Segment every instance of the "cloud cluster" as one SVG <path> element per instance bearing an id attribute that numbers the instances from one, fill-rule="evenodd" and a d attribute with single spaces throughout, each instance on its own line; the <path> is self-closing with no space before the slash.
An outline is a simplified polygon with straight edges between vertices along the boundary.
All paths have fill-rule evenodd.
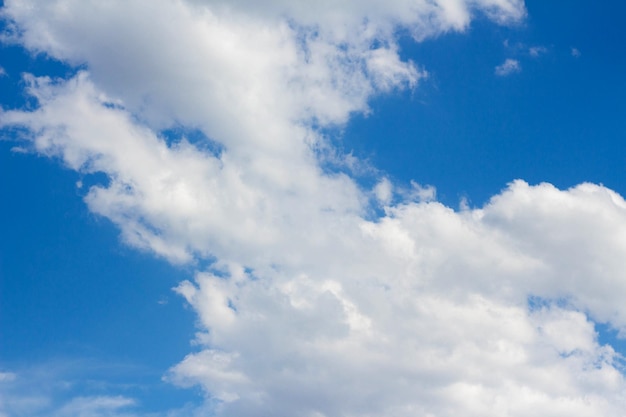
<path id="1" fill-rule="evenodd" d="M 593 322 L 602 322 L 626 332 L 626 313 L 621 305 L 626 293 L 626 201 L 601 185 L 583 184 L 569 190 L 515 181 L 482 208 L 457 211 L 436 202 L 434 189 L 416 185 L 407 193 L 384 177 L 369 191 L 347 174 L 323 166 L 322 160 L 346 165 L 319 128 L 341 125 L 355 112 L 365 112 L 372 95 L 415 86 L 427 73 L 416 64 L 402 59 L 394 35 L 400 30 L 409 31 L 416 40 L 467 27 L 474 13 L 482 12 L 498 23 L 514 22 L 526 14 L 522 2 L 513 0 L 364 1 L 331 2 L 249 1 L 9 1 L 2 12 L 16 24 L 13 41 L 87 69 L 69 80 L 26 76 L 28 91 L 40 104 L 32 111 L 10 110 L 0 113 L 0 126 L 19 126 L 37 153 L 60 158 L 66 166 L 84 173 L 104 172 L 110 182 L 92 187 L 85 198 L 91 210 L 114 221 L 127 243 L 181 263 L 212 258 L 211 270 L 198 271 L 194 282 L 182 282 L 176 289 L 199 314 L 198 348 L 170 370 L 166 378 L 179 386 L 202 385 L 216 415 L 227 416 L 495 416 L 623 416 L 625 383 L 618 353 L 598 342 Z M 194 144 L 184 136 L 172 141 L 163 130 L 180 127 L 201 132 L 206 140 Z M 132 403 L 127 398 L 105 398 L 100 406 L 114 411 Z"/>
<path id="2" fill-rule="evenodd" d="M 326 139 L 311 127 L 341 125 L 354 112 L 367 111 L 367 99 L 373 94 L 414 85 L 426 74 L 413 63 L 401 60 L 392 30 L 400 22 L 418 36 L 466 27 L 472 11 L 481 8 L 499 22 L 523 17 L 524 5 L 517 1 L 439 2 L 349 3 L 336 9 L 302 5 L 291 19 L 288 9 L 268 4 L 263 13 L 251 14 L 246 3 L 161 1 L 145 2 L 24 1 L 7 3 L 3 12 L 17 23 L 16 40 L 34 51 L 41 51 L 76 65 L 87 64 L 90 71 L 59 87 L 44 79 L 27 79 L 43 107 L 35 115 L 5 114 L 4 123 L 36 124 L 38 151 L 62 155 L 71 168 L 111 173 L 112 185 L 92 190 L 87 199 L 93 210 L 118 222 L 127 241 L 152 250 L 175 261 L 189 261 L 195 255 L 224 257 L 220 247 L 230 245 L 234 251 L 244 250 L 250 239 L 264 244 L 286 232 L 309 236 L 308 230 L 281 225 L 297 215 L 307 219 L 313 236 L 318 228 L 314 219 L 329 212 L 362 212 L 364 198 L 348 177 L 323 175 L 317 160 L 330 149 Z M 195 151 L 183 141 L 172 150 L 157 135 L 164 128 L 182 126 L 200 131 L 225 149 L 220 155 L 203 154 L 195 166 L 182 158 L 163 161 L 173 155 L 189 155 Z M 334 28 L 347 26 L 350 38 L 337 35 Z M 129 135 L 142 137 L 131 153 Z M 144 129 L 131 127 L 133 118 L 141 119 Z M 75 132 L 78 142 L 68 135 L 57 135 L 59 130 Z M 100 124 L 97 129 L 89 128 L 88 119 Z M 304 17 L 320 14 L 313 24 Z M 112 116 L 129 121 L 110 122 Z"/>
<path id="3" fill-rule="evenodd" d="M 253 277 L 241 270 L 227 270 L 229 280 L 209 273 L 198 274 L 195 283 L 185 282 L 177 289 L 198 312 L 206 333 L 197 336 L 206 349 L 190 355 L 172 371 L 172 381 L 183 384 L 198 383 L 225 403 L 223 415 L 252 415 L 257 409 L 272 410 L 278 415 L 523 416 L 532 413 L 551 416 L 622 415 L 624 382 L 619 358 L 610 346 L 599 346 L 591 319 L 606 321 L 623 330 L 626 320 L 620 305 L 626 291 L 622 278 L 626 205 L 623 199 L 603 187 L 586 184 L 564 192 L 546 184 L 533 187 L 518 180 L 481 210 L 456 212 L 435 202 L 409 203 L 390 208 L 388 216 L 376 222 L 362 221 L 333 245 L 333 251 L 319 260 L 327 264 L 288 273 L 284 271 Z M 354 240 L 345 242 L 348 233 Z"/>

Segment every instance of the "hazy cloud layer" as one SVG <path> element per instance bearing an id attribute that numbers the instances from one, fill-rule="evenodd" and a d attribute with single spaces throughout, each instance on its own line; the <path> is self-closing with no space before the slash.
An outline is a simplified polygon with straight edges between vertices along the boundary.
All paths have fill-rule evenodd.
<path id="1" fill-rule="evenodd" d="M 341 125 L 355 112 L 366 112 L 369 97 L 395 89 L 415 88 L 428 73 L 419 64 L 401 60 L 394 35 L 399 27 L 409 30 L 416 40 L 467 27 L 474 13 L 484 13 L 499 24 L 518 21 L 526 12 L 519 1 L 380 1 L 330 3 L 219 1 L 92 1 L 6 1 L 5 13 L 17 23 L 12 40 L 87 69 L 68 81 L 26 76 L 28 90 L 41 105 L 34 111 L 11 110 L 0 113 L 0 125 L 26 127 L 25 138 L 38 153 L 60 157 L 67 166 L 82 172 L 105 172 L 111 183 L 90 188 L 86 201 L 91 210 L 114 221 L 127 243 L 181 263 L 216 258 L 211 271 L 198 271 L 195 282 L 182 282 L 176 289 L 199 314 L 198 348 L 170 370 L 166 378 L 181 386 L 202 385 L 217 416 L 528 416 L 623 416 L 625 387 L 620 359 L 611 347 L 598 344 L 594 320 L 626 332 L 626 312 L 622 307 L 626 291 L 626 203 L 621 196 L 601 186 L 586 184 L 567 190 L 515 181 L 482 208 L 456 211 L 435 201 L 435 189 L 416 185 L 407 192 L 383 176 L 372 190 L 364 189 L 349 175 L 321 169 L 321 160 L 345 167 L 351 164 L 317 128 Z M 114 412 L 133 403 L 123 397 L 77 399 L 65 406 Z M 207 137 L 205 144 L 166 140 L 161 130 L 179 126 L 199 130 Z M 500 75 L 514 71 L 516 62 L 506 60 Z M 384 210 L 384 216 L 372 218 L 376 209 Z"/>

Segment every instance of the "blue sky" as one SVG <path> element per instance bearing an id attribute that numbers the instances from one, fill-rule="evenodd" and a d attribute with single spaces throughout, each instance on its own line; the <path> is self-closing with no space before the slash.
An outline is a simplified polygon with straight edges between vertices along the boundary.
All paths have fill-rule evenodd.
<path id="1" fill-rule="evenodd" d="M 453 415 L 622 415 L 626 407 L 623 366 L 624 342 L 616 334 L 626 331 L 624 265 L 626 220 L 624 93 L 621 5 L 608 9 L 588 1 L 550 2 L 505 0 L 416 2 L 412 8 L 400 1 L 315 6 L 302 2 L 269 1 L 262 4 L 181 1 L 113 2 L 3 1 L 0 91 L 0 187 L 3 196 L 0 239 L 0 416 L 242 416 L 263 414 L 280 416 Z"/>
<path id="2" fill-rule="evenodd" d="M 576 1 L 564 6 L 544 2 L 527 2 L 529 13 L 527 20 L 519 26 L 502 28 L 483 20 L 474 23 L 468 33 L 452 34 L 417 44 L 407 41 L 402 44 L 404 52 L 432 72 L 432 80 L 410 95 L 383 96 L 374 102 L 372 116 L 353 120 L 346 135 L 347 146 L 373 158 L 375 165 L 403 179 L 413 178 L 436 186 L 447 203 L 453 205 L 460 196 L 465 196 L 479 206 L 514 178 L 522 178 L 532 183 L 547 181 L 564 189 L 585 181 L 602 183 L 624 194 L 624 143 L 621 139 L 625 128 L 619 117 L 625 112 L 622 97 L 625 87 L 621 79 L 626 61 L 616 42 L 623 37 L 618 20 L 619 11 L 611 12 L 588 1 Z M 493 68 L 508 58 L 519 59 L 523 71 L 506 77 L 494 77 Z M 538 57 L 529 56 L 529 48 L 537 46 L 547 48 Z M 362 141 L 373 130 L 384 140 Z M 571 48 L 580 50 L 580 57 L 571 56 Z M 502 45 L 506 39 L 511 47 Z"/>

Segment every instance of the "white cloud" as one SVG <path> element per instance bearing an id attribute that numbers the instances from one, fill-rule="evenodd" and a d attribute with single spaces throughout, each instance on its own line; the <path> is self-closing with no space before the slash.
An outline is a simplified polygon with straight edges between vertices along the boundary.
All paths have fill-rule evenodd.
<path id="1" fill-rule="evenodd" d="M 0 77 L 8 76 L 7 75 L 6 70 L 2 67 L 0 65 Z"/>
<path id="2" fill-rule="evenodd" d="M 15 146 L 11 148 L 11 152 L 21 154 L 25 154 L 29 153 L 28 149 L 25 148 L 20 146 Z"/>
<path id="3" fill-rule="evenodd" d="M 218 416 L 494 416 L 622 416 L 625 383 L 616 352 L 597 341 L 594 320 L 625 331 L 626 203 L 619 194 L 589 183 L 568 190 L 516 181 L 480 209 L 453 210 L 435 201 L 435 189 L 414 184 L 408 192 L 382 176 L 373 190 L 365 190 L 345 174 L 324 172 L 318 161 L 334 149 L 314 127 L 342 124 L 355 112 L 365 112 L 371 95 L 416 85 L 426 74 L 417 64 L 401 61 L 393 35 L 396 24 L 411 30 L 416 39 L 466 27 L 479 9 L 502 24 L 524 16 L 522 2 L 501 0 L 416 2 L 269 2 L 167 1 L 99 2 L 71 1 L 7 1 L 6 11 L 24 30 L 20 43 L 76 64 L 86 63 L 88 70 L 67 81 L 26 76 L 30 92 L 40 103 L 38 110 L 0 112 L 0 126 L 25 126 L 38 153 L 61 157 L 66 165 L 78 171 L 108 173 L 110 184 L 91 187 L 85 199 L 90 208 L 118 224 L 127 243 L 179 262 L 211 257 L 218 259 L 209 271 L 198 271 L 194 282 L 182 282 L 177 289 L 199 316 L 198 348 L 170 370 L 167 379 L 182 386 L 201 385 L 212 399 Z M 123 413 L 131 399 L 107 396 L 74 399 L 58 413 Z M 169 145 L 158 132 L 176 124 L 199 130 L 223 148 L 215 153 L 183 140 Z M 502 66 L 503 75 L 520 69 L 518 61 L 508 59 Z M 371 200 L 386 210 L 385 215 L 372 219 Z"/>
<path id="4" fill-rule="evenodd" d="M 571 48 L 571 55 L 576 58 L 580 57 L 581 55 L 581 53 L 579 49 L 575 48 Z"/>
<path id="5" fill-rule="evenodd" d="M 7 2 L 7 11 L 23 28 L 22 43 L 77 64 L 87 61 L 92 76 L 83 75 L 65 86 L 56 86 L 44 80 L 31 80 L 42 103 L 51 102 L 45 111 L 29 116 L 6 113 L 4 120 L 39 124 L 44 134 L 36 140 L 40 151 L 63 154 L 68 165 L 88 170 L 123 171 L 107 189 L 93 189 L 87 200 L 93 209 L 119 223 L 128 242 L 151 249 L 173 260 L 189 261 L 192 252 L 220 255 L 222 243 L 238 251 L 252 237 L 257 243 L 280 238 L 281 231 L 275 220 L 293 217 L 293 212 L 316 219 L 321 206 L 350 213 L 362 210 L 360 196 L 352 182 L 344 176 L 322 177 L 310 149 L 326 149 L 323 139 L 307 126 L 308 121 L 329 124 L 343 123 L 353 111 L 367 111 L 367 98 L 376 92 L 414 84 L 423 76 L 411 62 L 400 62 L 389 25 L 397 20 L 423 34 L 465 27 L 451 22 L 481 6 L 499 22 L 524 16 L 523 4 L 516 1 L 497 1 L 421 3 L 412 8 L 404 4 L 355 3 L 345 9 L 288 5 L 256 16 L 242 14 L 249 4 L 234 3 L 225 9 L 210 2 L 191 4 L 161 0 L 142 8 L 142 3 L 58 2 Z M 101 109 L 104 98 L 101 88 L 108 96 L 121 97 L 125 107 L 156 130 L 174 123 L 196 127 L 226 147 L 223 157 L 205 155 L 192 163 L 193 148 L 182 143 L 175 154 L 188 156 L 169 161 L 166 146 L 145 129 L 134 129 L 120 109 Z M 293 14 L 303 22 L 279 20 L 284 7 L 306 7 Z M 73 113 L 98 123 L 101 134 L 94 137 L 87 122 L 80 122 Z M 139 138 L 133 152 L 125 150 L 129 132 Z M 80 141 L 57 135 L 58 129 L 74 132 Z M 335 31 L 347 24 L 350 43 L 344 44 L 346 38 Z M 319 29 L 313 31 L 307 18 L 316 15 Z M 229 224 L 239 224 L 239 231 L 224 233 Z M 382 41 L 376 50 L 369 46 L 375 37 Z M 212 236 L 223 243 L 208 242 L 200 235 Z M 204 178 L 214 178 L 211 187 L 205 188 Z M 164 164 L 173 164 L 168 174 L 162 173 Z M 361 29 L 363 18 L 372 23 Z M 170 195 L 166 205 L 159 200 Z M 191 240 L 184 230 L 196 235 Z M 375 13 L 383 9 L 388 10 L 380 16 Z M 120 138 L 114 143 L 108 137 Z"/>
<path id="6" fill-rule="evenodd" d="M 425 202 L 434 201 L 436 198 L 436 190 L 433 186 L 427 185 L 428 186 L 423 186 L 419 184 L 414 181 L 411 181 L 411 189 L 405 194 L 408 200 L 421 202 Z"/>
<path id="7" fill-rule="evenodd" d="M 515 73 L 521 72 L 521 66 L 518 60 L 507 58 L 502 64 L 495 67 L 495 74 L 499 76 L 506 76 Z"/>
<path id="8" fill-rule="evenodd" d="M 540 415 L 619 415 L 625 405 L 620 395 L 625 383 L 612 348 L 598 344 L 591 318 L 623 327 L 626 319 L 620 306 L 626 289 L 620 278 L 626 225 L 626 205 L 620 197 L 601 187 L 586 184 L 564 192 L 546 184 L 533 187 L 518 181 L 482 209 L 457 213 L 437 203 L 409 203 L 394 207 L 387 217 L 375 223 L 362 221 L 351 231 L 342 230 L 343 241 L 359 255 L 351 259 L 338 243 L 319 260 L 328 264 L 313 268 L 256 275 L 254 280 L 234 268 L 230 280 L 200 273 L 194 283 L 185 283 L 178 289 L 198 312 L 204 328 L 211 331 L 197 338 L 207 349 L 189 356 L 173 370 L 172 380 L 183 385 L 197 382 L 224 401 L 224 415 L 247 415 L 253 409 L 281 410 L 279 415 L 416 415 L 526 415 L 531 411 Z M 530 296 L 546 301 L 539 307 L 528 306 Z"/>
<path id="9" fill-rule="evenodd" d="M 534 46 L 529 48 L 529 54 L 533 57 L 539 57 L 539 56 L 547 53 L 548 51 L 548 49 L 544 46 Z"/>
<path id="10" fill-rule="evenodd" d="M 387 205 L 391 203 L 393 196 L 393 185 L 388 178 L 382 178 L 379 182 L 374 188 L 374 193 L 376 198 L 380 204 Z"/>
<path id="11" fill-rule="evenodd" d="M 111 174 L 112 180 L 108 187 L 93 187 L 87 195 L 86 201 L 94 211 L 110 218 L 119 224 L 127 241 L 132 244 L 152 250 L 174 261 L 188 262 L 194 253 L 203 256 L 214 255 L 229 259 L 242 251 L 256 253 L 259 248 L 297 238 L 306 230 L 285 228 L 284 222 L 297 222 L 305 216 L 311 228 L 311 237 L 320 234 L 314 230 L 330 215 L 328 211 L 356 214 L 362 210 L 359 191 L 354 183 L 344 175 L 325 176 L 321 174 L 310 154 L 304 153 L 304 149 L 282 158 L 271 150 L 256 153 L 254 162 L 247 153 L 229 149 L 220 156 L 198 150 L 184 141 L 170 148 L 150 130 L 136 125 L 124 110 L 105 106 L 105 99 L 84 73 L 66 84 L 54 85 L 43 79 L 31 80 L 43 106 L 34 113 L 6 112 L 0 116 L 1 122 L 23 124 L 37 130 L 38 134 L 34 141 L 37 150 L 43 153 L 62 156 L 66 164 L 72 168 L 88 172 L 101 171 Z M 307 134 L 298 127 L 286 125 L 286 135 Z"/>

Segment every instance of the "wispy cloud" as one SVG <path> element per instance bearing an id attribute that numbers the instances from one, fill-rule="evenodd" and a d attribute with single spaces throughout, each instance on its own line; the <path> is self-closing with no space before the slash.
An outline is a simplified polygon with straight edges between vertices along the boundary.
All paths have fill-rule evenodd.
<path id="1" fill-rule="evenodd" d="M 167 410 L 157 413 L 145 413 L 141 411 L 141 404 L 128 393 L 143 394 L 150 387 L 121 383 L 112 383 L 105 380 L 98 380 L 97 373 L 106 374 L 112 372 L 137 373 L 137 368 L 109 362 L 105 364 L 87 360 L 61 361 L 51 360 L 43 363 L 32 364 L 28 367 L 11 372 L 0 373 L 0 416 L 59 417 L 140 417 L 191 416 L 191 408 Z"/>
<path id="2" fill-rule="evenodd" d="M 54 417 L 68 417 L 81 416 L 98 417 L 114 416 L 124 417 L 122 416 L 132 417 L 131 414 L 120 412 L 126 408 L 135 405 L 135 400 L 120 396 L 93 396 L 91 397 L 77 397 L 73 399 L 54 412 Z"/>
<path id="3" fill-rule="evenodd" d="M 505 60 L 502 64 L 495 67 L 495 74 L 499 76 L 506 76 L 515 73 L 521 72 L 522 68 L 520 63 L 518 60 L 509 58 Z"/>
<path id="4" fill-rule="evenodd" d="M 576 58 L 580 57 L 581 55 L 581 53 L 579 49 L 572 47 L 571 50 L 571 55 Z"/>

